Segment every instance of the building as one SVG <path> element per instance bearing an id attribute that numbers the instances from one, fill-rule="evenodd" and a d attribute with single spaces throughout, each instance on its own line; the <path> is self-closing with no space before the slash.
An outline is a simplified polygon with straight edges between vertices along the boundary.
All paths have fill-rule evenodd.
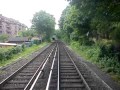
<path id="1" fill-rule="evenodd" d="M 9 38 L 7 43 L 14 43 L 19 44 L 23 44 L 27 42 L 28 42 L 32 41 L 27 37 L 11 37 Z"/>
<path id="2" fill-rule="evenodd" d="M 5 17 L 0 14 L 0 34 L 8 34 L 10 36 L 17 36 L 19 31 L 22 30 L 26 29 L 28 27 L 18 21 L 11 18 L 9 18 Z"/>

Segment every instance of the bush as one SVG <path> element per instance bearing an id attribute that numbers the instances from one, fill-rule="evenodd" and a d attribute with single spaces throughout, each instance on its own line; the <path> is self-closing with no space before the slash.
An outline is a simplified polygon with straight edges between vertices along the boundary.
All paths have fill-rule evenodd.
<path id="1" fill-rule="evenodd" d="M 5 53 L 6 52 L 2 51 L 0 53 L 0 61 L 5 60 Z"/>
<path id="2" fill-rule="evenodd" d="M 26 50 L 25 49 L 25 45 L 23 43 L 22 47 L 22 51 Z M 32 46 L 32 45 L 31 44 L 31 46 Z"/>
<path id="3" fill-rule="evenodd" d="M 86 59 L 90 59 L 94 61 L 94 62 L 97 61 L 100 50 L 98 46 L 96 45 L 91 46 L 87 46 L 79 44 L 79 42 L 73 41 L 71 43 L 71 47 L 76 51 L 81 54 L 83 55 L 81 56 L 85 56 Z"/>
<path id="4" fill-rule="evenodd" d="M 116 50 L 115 46 L 111 44 L 107 44 L 105 45 L 101 45 L 100 48 L 99 58 L 105 58 L 103 57 L 114 58 L 114 57 L 118 60 L 120 60 L 120 51 L 118 50 Z"/>
<path id="5" fill-rule="evenodd" d="M 79 39 L 79 43 L 82 45 L 89 46 L 93 46 L 91 45 L 95 44 L 93 40 L 90 38 L 86 36 L 81 36 Z"/>
<path id="6" fill-rule="evenodd" d="M 40 40 L 34 40 L 33 43 L 37 45 L 40 44 Z"/>
<path id="7" fill-rule="evenodd" d="M 0 61 L 5 60 L 11 59 L 14 54 L 17 54 L 25 49 L 25 47 L 24 47 L 16 46 L 18 47 L 14 47 L 6 50 L 5 49 L 1 49 L 0 52 Z"/>
<path id="8" fill-rule="evenodd" d="M 71 44 L 71 48 L 75 51 L 79 53 L 81 57 L 82 56 L 84 59 L 88 60 L 93 63 L 100 67 L 102 70 L 108 73 L 110 73 L 111 76 L 112 74 L 113 79 L 119 82 L 120 84 L 120 52 L 119 54 L 120 49 L 115 48 L 115 46 L 111 44 L 111 40 L 110 42 L 107 41 L 103 43 L 105 44 L 101 43 L 100 45 L 100 43 L 92 45 L 93 46 L 82 45 L 84 44 L 79 44 L 78 42 L 72 41 Z"/>
<path id="9" fill-rule="evenodd" d="M 103 57 L 105 58 L 101 58 L 99 61 L 99 64 L 102 69 L 103 67 L 105 71 L 109 73 L 111 72 L 115 73 L 120 74 L 120 65 L 119 61 L 115 58 Z"/>
<path id="10" fill-rule="evenodd" d="M 113 57 L 114 55 L 114 49 L 112 45 L 104 45 L 100 46 L 100 51 L 99 56 L 100 58 L 108 56 L 106 57 Z"/>

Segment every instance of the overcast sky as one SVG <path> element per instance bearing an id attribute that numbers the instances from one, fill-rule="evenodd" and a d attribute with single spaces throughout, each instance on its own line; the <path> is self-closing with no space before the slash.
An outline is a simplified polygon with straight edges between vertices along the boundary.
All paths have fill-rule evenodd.
<path id="1" fill-rule="evenodd" d="M 41 10 L 47 11 L 46 12 L 51 14 L 54 15 L 55 19 L 56 17 L 56 22 L 57 24 L 62 12 L 68 4 L 68 2 L 64 0 L 0 0 L 0 14 L 2 14 L 4 16 L 18 20 L 22 23 L 23 23 L 29 27 L 31 26 L 31 21 L 33 17 L 33 13 L 34 15 L 36 11 L 37 12 Z M 57 25 L 56 27 L 58 28 Z"/>

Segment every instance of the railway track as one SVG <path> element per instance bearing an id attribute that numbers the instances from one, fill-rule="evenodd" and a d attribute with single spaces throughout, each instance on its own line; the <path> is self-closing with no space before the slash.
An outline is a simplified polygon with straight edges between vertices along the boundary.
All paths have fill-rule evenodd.
<path id="1" fill-rule="evenodd" d="M 53 71 L 53 67 L 56 66 L 54 65 L 58 63 L 55 63 L 57 59 L 58 46 L 57 44 L 55 51 L 52 56 L 48 63 L 46 63 L 46 65 L 44 69 L 45 73 L 44 71 L 44 77 L 42 77 L 41 72 L 36 76 L 38 77 L 34 80 L 33 84 L 34 83 L 29 89 L 30 90 L 45 90 L 47 86 L 46 86 L 48 81 L 49 84 L 50 82 L 49 74 L 52 74 L 51 70 L 52 71 Z"/>
<path id="2" fill-rule="evenodd" d="M 76 65 L 72 59 L 69 55 L 65 48 L 63 47 L 61 47 L 60 56 L 60 68 L 59 66 L 60 70 L 60 90 L 74 90 L 72 89 L 79 90 L 90 90 L 90 88 L 85 80 L 78 69 Z M 64 53 L 61 51 L 66 51 Z"/>
<path id="3" fill-rule="evenodd" d="M 33 84 L 31 83 L 36 76 L 37 74 L 41 69 L 42 72 L 43 68 L 42 67 L 46 61 L 48 61 L 51 56 L 54 52 L 56 45 L 56 43 L 53 43 L 50 47 L 46 49 L 37 56 L 32 60 L 31 61 L 24 65 L 11 75 L 0 83 L 0 90 L 27 90 L 29 86 L 29 84 Z"/>
<path id="4" fill-rule="evenodd" d="M 0 84 L 0 90 L 112 90 L 109 86 L 95 75 L 89 69 L 85 64 L 80 61 L 79 62 L 76 58 L 66 46 L 61 42 L 59 42 L 57 41 L 41 54 L 34 60 L 23 68 L 21 69 L 12 76 L 5 81 Z"/>
<path id="5" fill-rule="evenodd" d="M 90 88 L 80 73 L 77 67 L 73 61 L 72 60 L 65 48 L 64 49 L 63 45 L 58 44 L 60 45 L 59 48 L 58 56 L 58 60 L 55 61 L 59 63 L 57 64 L 55 64 L 51 78 L 51 83 L 48 83 L 48 88 L 47 86 L 46 90 L 91 90 Z"/>
<path id="6" fill-rule="evenodd" d="M 90 71 L 88 69 L 90 68 L 86 68 L 86 66 L 80 61 L 79 63 L 77 60 L 71 53 L 66 47 L 63 43 L 60 42 L 59 45 L 58 51 L 58 55 L 57 59 L 58 58 L 55 62 L 54 67 L 50 70 L 52 70 L 52 74 L 49 75 L 50 80 L 49 78 L 47 85 L 46 90 L 112 90 L 108 85 Z M 74 60 L 75 58 L 76 60 Z"/>

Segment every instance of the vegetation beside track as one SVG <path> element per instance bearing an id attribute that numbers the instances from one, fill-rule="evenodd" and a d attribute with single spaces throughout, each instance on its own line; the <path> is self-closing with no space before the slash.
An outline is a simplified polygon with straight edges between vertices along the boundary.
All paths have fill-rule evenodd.
<path id="1" fill-rule="evenodd" d="M 100 58 L 101 52 L 101 50 L 99 45 L 95 45 L 89 46 L 81 45 L 77 42 L 73 41 L 70 43 L 70 48 L 71 48 L 86 60 L 87 60 L 95 64 L 104 71 L 110 74 L 112 78 L 118 82 L 120 85 L 120 64 L 118 60 L 116 59 L 118 58 L 112 57 L 107 57 L 109 56 L 101 57 Z"/>
<path id="2" fill-rule="evenodd" d="M 11 49 L 15 49 L 16 51 L 19 50 L 21 51 L 19 51 L 17 52 L 13 54 L 12 53 L 10 57 L 1 59 L 0 62 L 0 67 L 5 66 L 12 63 L 16 61 L 20 58 L 23 58 L 24 56 L 24 58 L 28 56 L 26 55 L 30 55 L 29 54 L 34 52 L 43 47 L 48 44 L 44 42 L 45 43 L 42 43 L 38 45 L 35 44 L 30 47 L 25 47 L 24 50 L 22 50 L 20 48 L 16 50 L 16 48 L 14 47 L 6 49 L 2 49 L 3 52 L 6 52 L 7 55 L 7 51 L 8 53 Z"/>
<path id="3" fill-rule="evenodd" d="M 106 0 L 102 1 L 100 0 L 96 2 L 96 0 L 66 0 L 70 3 L 63 11 L 60 18 L 59 23 L 60 30 L 56 30 L 56 34 L 59 39 L 61 39 L 67 43 L 70 44 L 71 48 L 77 52 L 84 58 L 96 64 L 103 70 L 110 74 L 111 74 L 112 77 L 119 82 L 120 82 L 120 16 L 120 12 L 117 11 L 120 9 L 120 5 L 118 3 L 119 1 L 114 2 L 114 0 Z"/>

